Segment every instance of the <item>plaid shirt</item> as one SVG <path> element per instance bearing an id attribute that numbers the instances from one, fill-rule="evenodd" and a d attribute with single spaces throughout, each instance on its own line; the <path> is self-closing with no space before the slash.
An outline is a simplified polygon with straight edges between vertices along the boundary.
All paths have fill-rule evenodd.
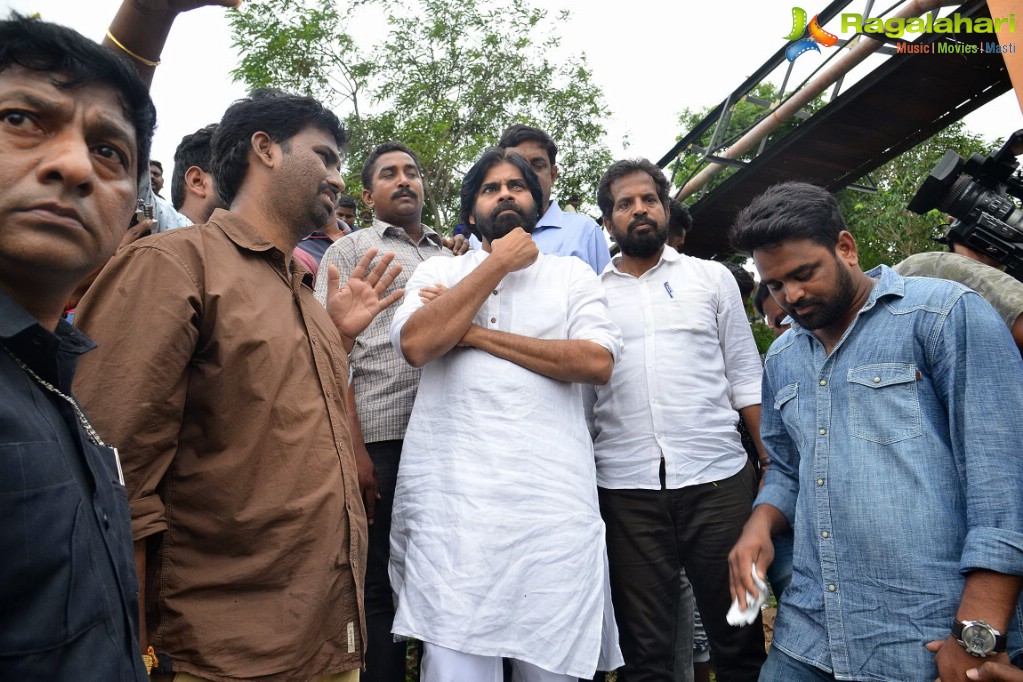
<path id="1" fill-rule="evenodd" d="M 389 440 L 403 440 L 420 380 L 421 370 L 410 366 L 390 343 L 389 332 L 396 304 L 381 312 L 364 332 L 358 336 L 350 355 L 357 414 L 365 443 Z M 376 220 L 372 227 L 354 232 L 334 242 L 323 256 L 316 280 L 315 292 L 318 300 L 325 305 L 327 290 L 327 265 L 332 264 L 339 269 L 342 284 L 347 280 L 361 256 L 371 247 L 378 247 L 381 254 L 392 251 L 403 269 L 388 291 L 403 287 L 419 264 L 433 256 L 452 256 L 451 252 L 441 246 L 441 236 L 427 226 L 422 226 L 422 236 L 418 244 L 414 244 L 404 229 Z"/>

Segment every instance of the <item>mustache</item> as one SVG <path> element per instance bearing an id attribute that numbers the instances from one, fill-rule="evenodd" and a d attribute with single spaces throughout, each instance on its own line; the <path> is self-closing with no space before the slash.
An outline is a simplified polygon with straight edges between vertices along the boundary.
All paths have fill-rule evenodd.
<path id="1" fill-rule="evenodd" d="M 391 200 L 395 200 L 403 196 L 409 197 L 415 200 L 418 200 L 418 196 L 415 192 L 408 188 L 400 188 L 391 195 Z"/>
<path id="2" fill-rule="evenodd" d="M 329 193 L 333 198 L 334 203 L 336 207 L 340 194 L 331 184 L 327 182 L 323 182 L 320 186 L 318 192 L 321 193 Z"/>
<path id="3" fill-rule="evenodd" d="M 646 216 L 637 216 L 631 220 L 626 229 L 630 231 L 641 225 L 649 225 L 657 229 L 658 225 L 653 219 Z"/>
<path id="4" fill-rule="evenodd" d="M 507 200 L 499 203 L 491 213 L 490 216 L 493 221 L 500 213 L 510 210 L 513 211 L 523 218 L 526 218 L 526 211 L 520 207 L 512 200 Z"/>
<path id="5" fill-rule="evenodd" d="M 791 315 L 797 309 L 813 305 L 820 306 L 822 302 L 818 299 L 804 298 L 798 301 L 788 304 L 787 307 L 783 306 L 784 311 Z"/>

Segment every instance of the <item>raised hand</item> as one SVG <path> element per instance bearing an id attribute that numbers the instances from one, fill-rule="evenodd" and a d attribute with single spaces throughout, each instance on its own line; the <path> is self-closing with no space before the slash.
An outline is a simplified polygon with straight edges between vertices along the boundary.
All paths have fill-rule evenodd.
<path id="1" fill-rule="evenodd" d="M 326 304 L 327 311 L 342 337 L 346 350 L 351 350 L 355 337 L 369 325 L 378 313 L 394 303 L 404 295 L 404 288 L 399 288 L 387 295 L 384 295 L 402 269 L 400 264 L 392 264 L 395 255 L 391 252 L 385 253 L 371 269 L 370 265 L 379 250 L 374 246 L 368 250 L 357 263 L 344 287 L 340 287 L 340 275 L 335 265 L 328 266 L 328 296 Z"/>

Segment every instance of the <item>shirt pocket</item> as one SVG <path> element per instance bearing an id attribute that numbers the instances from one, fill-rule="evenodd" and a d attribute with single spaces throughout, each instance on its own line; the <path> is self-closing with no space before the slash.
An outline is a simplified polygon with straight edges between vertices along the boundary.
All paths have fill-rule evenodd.
<path id="1" fill-rule="evenodd" d="M 657 327 L 671 331 L 694 335 L 716 335 L 716 318 L 712 303 L 707 296 L 687 295 L 679 293 L 667 301 L 653 305 L 653 313 L 658 322 Z"/>
<path id="2" fill-rule="evenodd" d="M 798 409 L 798 383 L 793 383 L 780 388 L 775 394 L 774 409 L 779 412 L 790 437 L 796 444 L 797 448 L 802 449 L 800 436 L 801 432 Z"/>
<path id="3" fill-rule="evenodd" d="M 98 585 L 92 562 L 103 557 L 103 540 L 95 535 L 94 525 L 86 515 L 90 513 L 64 460 L 65 454 L 57 442 L 0 443 L 0 477 L 5 482 L 0 488 L 0 517 L 4 523 L 0 535 L 0 605 L 0 657 L 48 650 L 66 643 L 103 620 L 106 611 L 102 585 Z"/>
<path id="4" fill-rule="evenodd" d="M 918 372 L 914 364 L 885 363 L 858 367 L 848 370 L 850 426 L 852 435 L 857 438 L 882 445 L 888 445 L 922 435 L 922 422 L 917 385 Z"/>

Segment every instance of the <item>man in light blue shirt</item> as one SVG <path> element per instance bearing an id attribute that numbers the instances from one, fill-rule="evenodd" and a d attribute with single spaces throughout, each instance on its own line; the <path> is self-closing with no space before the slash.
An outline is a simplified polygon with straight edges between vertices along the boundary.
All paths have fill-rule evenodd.
<path id="1" fill-rule="evenodd" d="M 541 252 L 551 255 L 576 256 L 588 264 L 599 275 L 610 260 L 609 248 L 601 229 L 592 218 L 582 213 L 566 213 L 551 197 L 552 188 L 558 174 L 558 167 L 556 163 L 557 147 L 554 141 L 542 130 L 522 124 L 514 124 L 505 129 L 497 145 L 524 157 L 536 173 L 541 185 L 543 204 L 547 209 L 538 222 L 533 233 L 534 241 Z"/>
<path id="2" fill-rule="evenodd" d="M 733 595 L 754 592 L 751 563 L 762 577 L 774 558 L 771 537 L 791 525 L 795 529 L 794 574 L 781 602 L 771 650 L 761 681 L 850 680 L 960 680 L 986 660 L 1007 664 L 1006 634 L 1013 654 L 1020 649 L 1019 596 L 1023 578 L 1023 426 L 1018 417 L 1023 398 L 1023 363 L 1003 322 L 981 297 L 960 284 L 928 278 L 903 278 L 883 265 L 865 274 L 858 266 L 856 245 L 828 191 L 802 183 L 789 183 L 769 189 L 739 215 L 731 236 L 736 249 L 752 254 L 765 285 L 794 323 L 767 353 L 763 380 L 761 436 L 772 463 L 745 530 L 729 557 Z"/>

